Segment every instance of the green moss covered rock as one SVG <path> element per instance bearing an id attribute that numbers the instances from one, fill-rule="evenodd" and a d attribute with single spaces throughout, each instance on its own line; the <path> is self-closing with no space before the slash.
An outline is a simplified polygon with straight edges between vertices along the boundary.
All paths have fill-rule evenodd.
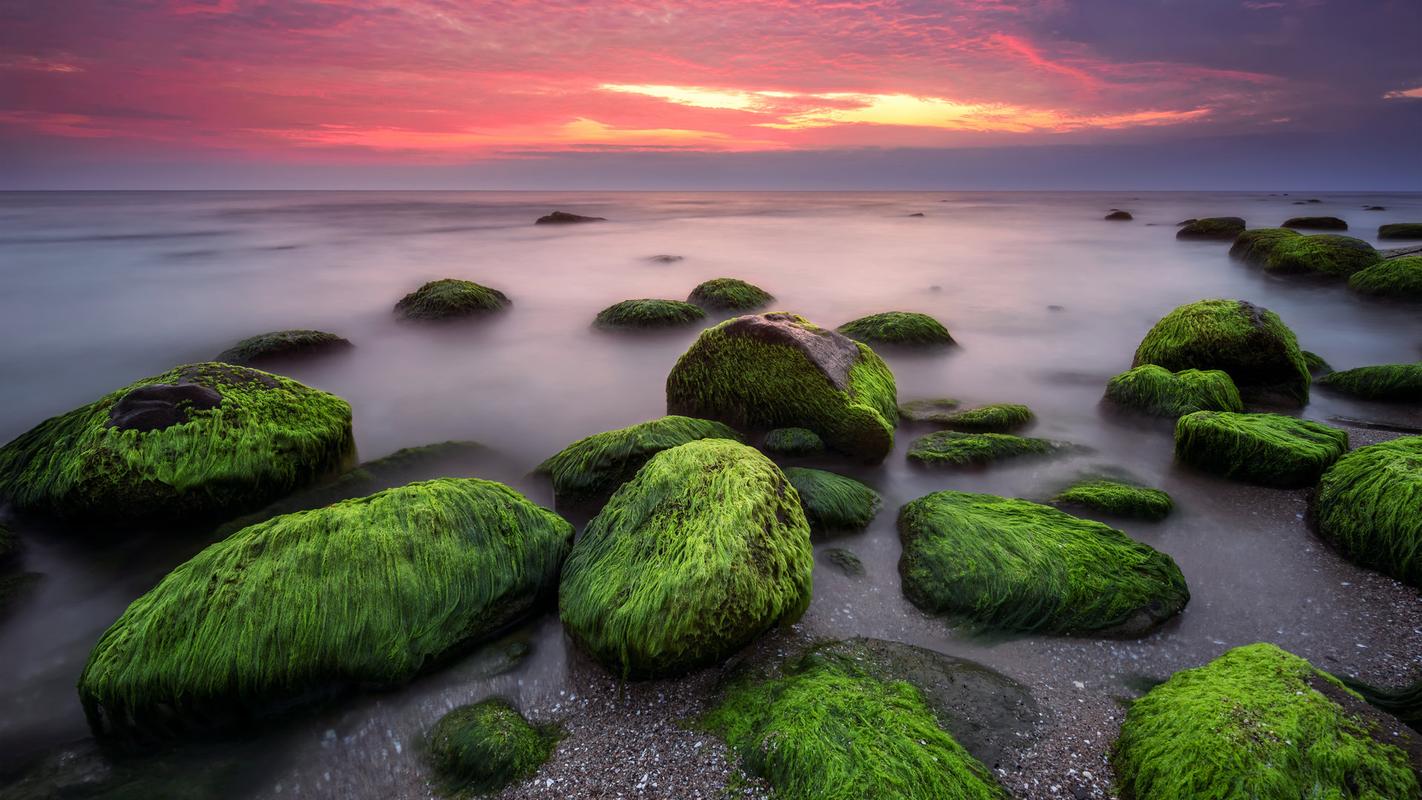
<path id="1" fill-rule="evenodd" d="M 705 318 L 705 313 L 701 308 L 681 301 L 653 299 L 637 299 L 622 301 L 600 311 L 593 322 L 596 327 L 606 329 L 654 329 L 686 326 Z"/>
<path id="2" fill-rule="evenodd" d="M 136 382 L 83 407 L 48 420 L 0 448 L 0 493 L 18 508 L 73 519 L 100 520 L 125 524 L 148 520 L 197 520 L 247 511 L 348 468 L 355 454 L 350 406 L 341 399 L 286 378 L 247 368 L 210 362 L 183 366 Z"/>
<path id="3" fill-rule="evenodd" d="M 1157 521 L 1166 517 L 1173 509 L 1173 501 L 1169 494 L 1161 490 L 1110 479 L 1097 478 L 1078 481 L 1055 495 L 1050 502 L 1059 507 L 1078 508 L 1118 517 Z"/>
<path id="4" fill-rule="evenodd" d="M 799 457 L 819 454 L 825 450 L 824 442 L 815 432 L 804 428 L 777 428 L 767 433 L 761 447 L 767 452 L 786 457 Z"/>
<path id="5" fill-rule="evenodd" d="M 1206 370 L 1186 369 L 1175 373 L 1154 364 L 1144 364 L 1114 377 L 1107 384 L 1105 399 L 1118 406 L 1151 415 L 1174 418 L 1200 410 L 1243 411 L 1243 404 L 1238 391 L 1228 373 L 1221 370 Z"/>
<path id="6" fill-rule="evenodd" d="M 1321 356 L 1316 353 L 1307 350 L 1301 351 L 1306 366 L 1310 373 L 1315 379 L 1319 376 L 1333 371 L 1331 365 Z"/>
<path id="7" fill-rule="evenodd" d="M 1422 223 L 1392 223 L 1381 225 L 1378 230 L 1377 238 L 1381 240 L 1393 240 L 1422 239 Z"/>
<path id="8" fill-rule="evenodd" d="M 949 415 L 956 412 L 961 404 L 959 400 L 952 398 L 929 398 L 909 401 L 899 404 L 898 409 L 901 418 L 913 422 L 929 422 L 940 423 Z"/>
<path id="9" fill-rule="evenodd" d="M 1228 478 L 1279 488 L 1296 488 L 1313 484 L 1322 472 L 1348 449 L 1348 437 L 1345 431 L 1326 425 L 1279 414 L 1216 412 L 1203 411 L 1183 416 L 1177 422 L 1175 434 L 1175 455 L 1178 460 L 1203 470 Z"/>
<path id="10" fill-rule="evenodd" d="M 1288 275 L 1311 275 L 1330 278 L 1346 278 L 1359 271 L 1375 264 L 1381 259 L 1381 255 L 1368 243 L 1356 238 L 1331 234 L 1312 235 L 1280 238 L 1266 246 L 1261 244 L 1253 250 L 1252 260 L 1270 273 Z"/>
<path id="11" fill-rule="evenodd" d="M 970 433 L 951 431 L 939 431 L 920 437 L 912 443 L 907 455 L 910 460 L 924 465 L 956 467 L 980 466 L 1002 460 L 1032 456 L 1044 456 L 1071 448 L 1067 444 L 1044 439 L 992 433 Z"/>
<path id="12" fill-rule="evenodd" d="M 797 491 L 806 518 L 813 532 L 820 535 L 861 530 L 866 527 L 882 506 L 882 497 L 875 490 L 856 480 L 829 471 L 805 468 L 792 468 L 785 470 L 786 476 Z"/>
<path id="13" fill-rule="evenodd" d="M 1233 241 L 1229 253 L 1233 257 L 1256 266 L 1263 266 L 1269 254 L 1280 242 L 1301 237 L 1297 231 L 1282 227 L 1278 228 L 1260 228 L 1243 231 Z"/>
<path id="14" fill-rule="evenodd" d="M 1226 371 L 1243 396 L 1275 396 L 1302 404 L 1307 402 L 1311 377 L 1294 334 L 1276 314 L 1264 308 L 1239 300 L 1212 299 L 1199 301 L 1178 307 L 1165 316 L 1147 333 L 1135 353 L 1133 365 L 1155 364 L 1173 372 L 1190 369 Z"/>
<path id="15" fill-rule="evenodd" d="M 1099 522 L 1081 519 L 1045 505 L 983 494 L 946 491 L 928 495 L 904 506 L 897 521 L 904 550 L 899 565 L 905 595 L 925 612 L 950 615 L 992 629 L 1075 635 L 1139 636 L 1182 611 L 1190 596 L 1184 579 L 1172 558 Z"/>
<path id="16" fill-rule="evenodd" d="M 719 278 L 706 281 L 695 287 L 687 298 L 687 302 L 711 311 L 749 311 L 763 307 L 775 299 L 771 294 L 756 286 L 742 280 L 731 278 Z"/>
<path id="17" fill-rule="evenodd" d="M 1305 661 L 1268 643 L 1234 648 L 1202 668 L 1181 671 L 1131 704 L 1112 755 L 1119 789 L 1126 800 L 1175 800 L 1182 798 L 1350 798 L 1374 800 L 1418 798 L 1420 785 L 1404 749 L 1386 741 L 1377 719 L 1363 701 L 1331 676 Z"/>
<path id="18" fill-rule="evenodd" d="M 591 435 L 575 442 L 541 463 L 534 471 L 551 478 L 558 504 L 578 504 L 602 501 L 618 488 L 633 478 L 646 462 L 659 452 L 699 439 L 720 438 L 739 441 L 741 437 L 735 430 L 719 422 L 680 416 L 669 416 Z"/>
<path id="19" fill-rule="evenodd" d="M 969 432 L 1010 432 L 1021 428 L 1033 421 L 1034 415 L 1028 406 L 1020 404 L 1001 403 L 981 406 L 976 408 L 945 413 L 936 419 L 948 429 Z"/>
<path id="20" fill-rule="evenodd" d="M 858 556 L 851 551 L 844 548 L 835 547 L 823 550 L 821 554 L 827 561 L 847 577 L 855 578 L 862 577 L 865 573 L 865 568 Z"/>
<path id="21" fill-rule="evenodd" d="M 1363 447 L 1341 457 L 1323 474 L 1313 498 L 1313 518 L 1319 535 L 1355 563 L 1382 572 L 1422 589 L 1422 436 L 1410 436 Z"/>
<path id="22" fill-rule="evenodd" d="M 740 429 L 770 429 L 780 427 L 803 427 L 814 431 L 834 450 L 870 462 L 880 461 L 891 451 L 897 415 L 895 381 L 889 368 L 869 347 L 792 314 L 774 313 L 733 318 L 705 331 L 675 365 L 667 378 L 668 413 L 720 420 Z"/>
<path id="23" fill-rule="evenodd" d="M 1244 219 L 1237 217 L 1213 217 L 1194 219 L 1183 225 L 1177 232 L 1177 239 L 1212 240 L 1231 240 L 1244 231 L 1246 224 Z"/>
<path id="24" fill-rule="evenodd" d="M 348 340 L 335 334 L 313 330 L 286 330 L 261 334 L 242 340 L 217 356 L 216 361 L 231 364 L 256 366 L 318 356 L 348 350 L 352 345 Z"/>
<path id="25" fill-rule="evenodd" d="M 499 699 L 491 699 L 454 709 L 442 717 L 427 735 L 425 756 L 437 779 L 437 784 L 444 794 L 454 796 L 490 793 L 531 777 L 550 756 L 560 734 L 555 727 L 534 727 L 509 702 Z"/>
<path id="26" fill-rule="evenodd" d="M 795 492 L 780 469 L 756 450 L 726 439 L 705 439 L 665 450 L 651 458 L 634 479 L 617 491 L 584 531 L 565 564 L 560 590 L 560 612 L 566 629 L 577 642 L 612 671 L 628 677 L 667 676 L 722 660 L 774 625 L 794 623 L 809 605 L 813 559 L 808 525 Z"/>
<path id="27" fill-rule="evenodd" d="M 1331 373 L 1319 379 L 1318 384 L 1331 390 L 1366 400 L 1389 402 L 1422 402 L 1422 363 L 1368 366 Z"/>
<path id="28" fill-rule="evenodd" d="M 1348 287 L 1359 294 L 1410 301 L 1422 301 L 1422 256 L 1413 255 L 1384 260 L 1352 274 L 1349 279 Z"/>
<path id="29" fill-rule="evenodd" d="M 397 302 L 394 309 L 396 314 L 405 319 L 423 321 L 452 320 L 479 316 L 505 309 L 512 303 L 503 292 L 470 281 L 457 279 L 442 279 L 426 283 Z"/>
<path id="30" fill-rule="evenodd" d="M 865 316 L 839 326 L 838 331 L 846 336 L 866 343 L 902 346 L 940 346 L 956 344 L 946 328 L 930 315 L 914 312 L 891 311 Z"/>
<path id="31" fill-rule="evenodd" d="M 1288 219 L 1281 226 L 1288 229 L 1337 230 L 1348 230 L 1347 222 L 1337 217 L 1327 216 L 1302 216 Z"/>
<path id="32" fill-rule="evenodd" d="M 141 738 L 177 735 L 187 730 L 234 725 L 324 699 L 344 689 L 400 685 L 459 649 L 490 635 L 525 616 L 556 581 L 560 565 L 572 542 L 572 525 L 502 484 L 472 479 L 442 479 L 414 484 L 253 525 L 204 549 L 133 603 L 98 641 L 79 680 L 79 696 L 95 734 Z"/>

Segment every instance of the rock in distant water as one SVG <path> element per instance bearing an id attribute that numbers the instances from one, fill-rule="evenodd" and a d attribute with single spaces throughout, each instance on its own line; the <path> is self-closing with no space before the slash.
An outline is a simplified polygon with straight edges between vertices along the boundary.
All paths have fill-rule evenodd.
<path id="1" fill-rule="evenodd" d="M 584 223 L 606 221 L 606 218 L 600 217 L 580 215 L 561 211 L 554 211 L 549 214 L 537 219 L 535 224 L 565 224 Z"/>
<path id="2" fill-rule="evenodd" d="M 511 304 L 508 298 L 503 292 L 469 281 L 457 279 L 443 279 L 428 282 L 396 303 L 394 310 L 397 315 L 405 319 L 423 321 L 433 321 L 468 318 L 503 310 Z"/>
<path id="3" fill-rule="evenodd" d="M 1422 239 L 1422 223 L 1393 223 L 1381 225 L 1378 230 L 1377 238 L 1383 240 Z"/>
<path id="4" fill-rule="evenodd" d="M 1183 416 L 1178 419 L 1175 434 L 1175 458 L 1199 469 L 1228 478 L 1266 486 L 1296 488 L 1313 484 L 1322 472 L 1348 449 L 1348 434 L 1343 430 L 1319 423 L 1273 413 L 1243 413 L 1202 411 Z"/>
<path id="5" fill-rule="evenodd" d="M 646 258 L 652 262 L 662 264 L 672 264 L 684 260 L 684 256 L 667 254 L 659 254 Z"/>
<path id="6" fill-rule="evenodd" d="M 773 295 L 754 285 L 742 280 L 731 278 L 718 278 L 703 282 L 693 289 L 686 301 L 711 311 L 749 311 L 763 307 L 775 299 Z"/>
<path id="7" fill-rule="evenodd" d="M 287 330 L 264 333 L 242 340 L 217 356 L 216 361 L 241 365 L 259 365 L 308 358 L 349 349 L 353 345 L 344 338 L 331 333 L 313 330 Z"/>
<path id="8" fill-rule="evenodd" d="M 921 218 L 927 216 L 921 212 L 914 212 L 916 213 L 911 213 L 907 215 L 908 217 Z"/>
<path id="9" fill-rule="evenodd" d="M 1325 216 L 1319 217 L 1294 217 L 1286 220 L 1281 227 L 1292 229 L 1339 230 L 1348 230 L 1347 222 L 1337 217 Z"/>
<path id="10" fill-rule="evenodd" d="M 1417 255 L 1388 259 L 1354 273 L 1349 279 L 1349 288 L 1361 294 L 1400 300 L 1422 301 L 1422 256 Z"/>
<path id="11" fill-rule="evenodd" d="M 1244 231 L 1246 224 L 1244 219 L 1237 217 L 1197 218 L 1182 227 L 1177 232 L 1177 239 L 1218 240 L 1232 240 L 1240 233 Z"/>
<path id="12" fill-rule="evenodd" d="M 645 330 L 685 326 L 705 318 L 705 313 L 700 307 L 680 301 L 655 299 L 636 299 L 619 302 L 599 312 L 594 320 L 593 326 L 604 329 L 636 329 Z"/>
<path id="13" fill-rule="evenodd" d="M 1230 249 L 1231 256 L 1260 267 L 1271 273 L 1285 275 L 1308 275 L 1323 278 L 1344 278 L 1379 261 L 1383 256 L 1369 244 L 1356 238 L 1333 234 L 1302 235 L 1288 228 L 1262 228 L 1245 231 L 1236 238 Z"/>
<path id="14" fill-rule="evenodd" d="M 916 312 L 891 311 L 874 314 L 856 319 L 839 326 L 838 331 L 851 338 L 871 344 L 924 347 L 952 345 L 956 344 L 946 327 L 931 316 Z"/>
<path id="15" fill-rule="evenodd" d="M 1362 207 L 1367 211 L 1382 211 L 1386 210 L 1386 206 L 1376 205 L 1369 205 Z"/>
<path id="16" fill-rule="evenodd" d="M 1363 447 L 1344 455 L 1324 473 L 1313 496 L 1312 517 L 1319 536 L 1356 564 L 1385 573 L 1414 587 L 1422 588 L 1422 513 L 1417 512 L 1422 505 L 1422 436 L 1410 436 Z"/>
<path id="17" fill-rule="evenodd" d="M 426 757 L 444 794 L 457 797 L 494 792 L 504 787 L 531 777 L 550 756 L 560 734 L 555 727 L 534 727 L 506 700 L 494 698 L 459 707 L 442 716 L 427 737 Z"/>
<path id="18" fill-rule="evenodd" d="M 1133 215 L 1127 211 L 1117 209 L 1109 212 L 1104 218 L 1105 220 L 1112 221 L 1128 221 L 1133 220 Z"/>

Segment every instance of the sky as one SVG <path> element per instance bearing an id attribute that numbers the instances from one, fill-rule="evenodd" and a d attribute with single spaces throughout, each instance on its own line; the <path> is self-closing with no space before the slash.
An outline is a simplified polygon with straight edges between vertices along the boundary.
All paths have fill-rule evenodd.
<path id="1" fill-rule="evenodd" d="M 1422 190 L 1422 0 L 763 0 L 542 2 L 439 0 L 0 0 L 0 189 L 96 188 L 921 189 L 1173 189 Z"/>

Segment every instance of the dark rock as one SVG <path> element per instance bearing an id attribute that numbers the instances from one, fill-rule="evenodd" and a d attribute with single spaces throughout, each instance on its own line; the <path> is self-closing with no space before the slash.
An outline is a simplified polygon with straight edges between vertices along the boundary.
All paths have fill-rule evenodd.
<path id="1" fill-rule="evenodd" d="M 215 360 L 219 362 L 241 365 L 250 365 L 295 360 L 348 349 L 353 345 L 344 338 L 331 333 L 313 330 L 287 330 L 270 332 L 246 338 L 219 354 Z"/>
<path id="2" fill-rule="evenodd" d="M 837 547 L 825 549 L 822 553 L 823 557 L 848 577 L 854 578 L 861 577 L 866 573 L 863 563 L 853 552 L 846 549 Z"/>
<path id="3" fill-rule="evenodd" d="M 661 264 L 672 264 L 684 260 L 684 256 L 665 254 L 658 254 L 647 258 L 648 261 Z"/>
<path id="4" fill-rule="evenodd" d="M 1325 216 L 1323 217 L 1294 217 L 1285 221 L 1281 227 L 1292 229 L 1340 230 L 1348 230 L 1347 222 L 1337 217 Z"/>
<path id="5" fill-rule="evenodd" d="M 1246 223 L 1244 219 L 1237 217 L 1218 217 L 1214 218 L 1200 218 L 1189 224 L 1182 227 L 1177 233 L 1177 239 L 1214 240 L 1232 240 L 1245 229 Z"/>
<path id="6" fill-rule="evenodd" d="M 916 217 L 921 218 L 926 216 L 924 213 L 920 212 L 912 213 L 907 215 L 910 217 Z"/>
<path id="7" fill-rule="evenodd" d="M 1376 205 L 1369 205 L 1362 207 L 1367 211 L 1382 211 L 1386 210 L 1386 206 Z"/>
<path id="8" fill-rule="evenodd" d="M 561 211 L 555 211 L 537 219 L 535 224 L 567 224 L 606 221 L 606 218 L 580 215 Z"/>
<path id="9" fill-rule="evenodd" d="M 1104 219 L 1110 221 L 1129 221 L 1133 219 L 1132 213 L 1122 210 L 1113 210 L 1105 216 Z"/>
<path id="10" fill-rule="evenodd" d="M 221 405 L 221 396 L 215 389 L 195 384 L 151 384 L 133 389 L 117 401 L 111 408 L 109 414 L 109 426 L 125 430 L 151 431 L 163 429 L 189 421 L 189 411 L 213 409 Z"/>

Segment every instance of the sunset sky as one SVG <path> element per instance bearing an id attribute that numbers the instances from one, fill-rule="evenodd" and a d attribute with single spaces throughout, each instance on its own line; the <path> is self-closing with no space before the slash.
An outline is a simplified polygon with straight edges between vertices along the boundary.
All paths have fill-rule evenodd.
<path id="1" fill-rule="evenodd" d="M 463 2 L 444 0 L 0 0 L 0 188 L 105 187 L 770 188 L 1293 188 L 1422 189 L 1422 1 L 1409 0 L 1123 0 L 748 2 Z"/>

